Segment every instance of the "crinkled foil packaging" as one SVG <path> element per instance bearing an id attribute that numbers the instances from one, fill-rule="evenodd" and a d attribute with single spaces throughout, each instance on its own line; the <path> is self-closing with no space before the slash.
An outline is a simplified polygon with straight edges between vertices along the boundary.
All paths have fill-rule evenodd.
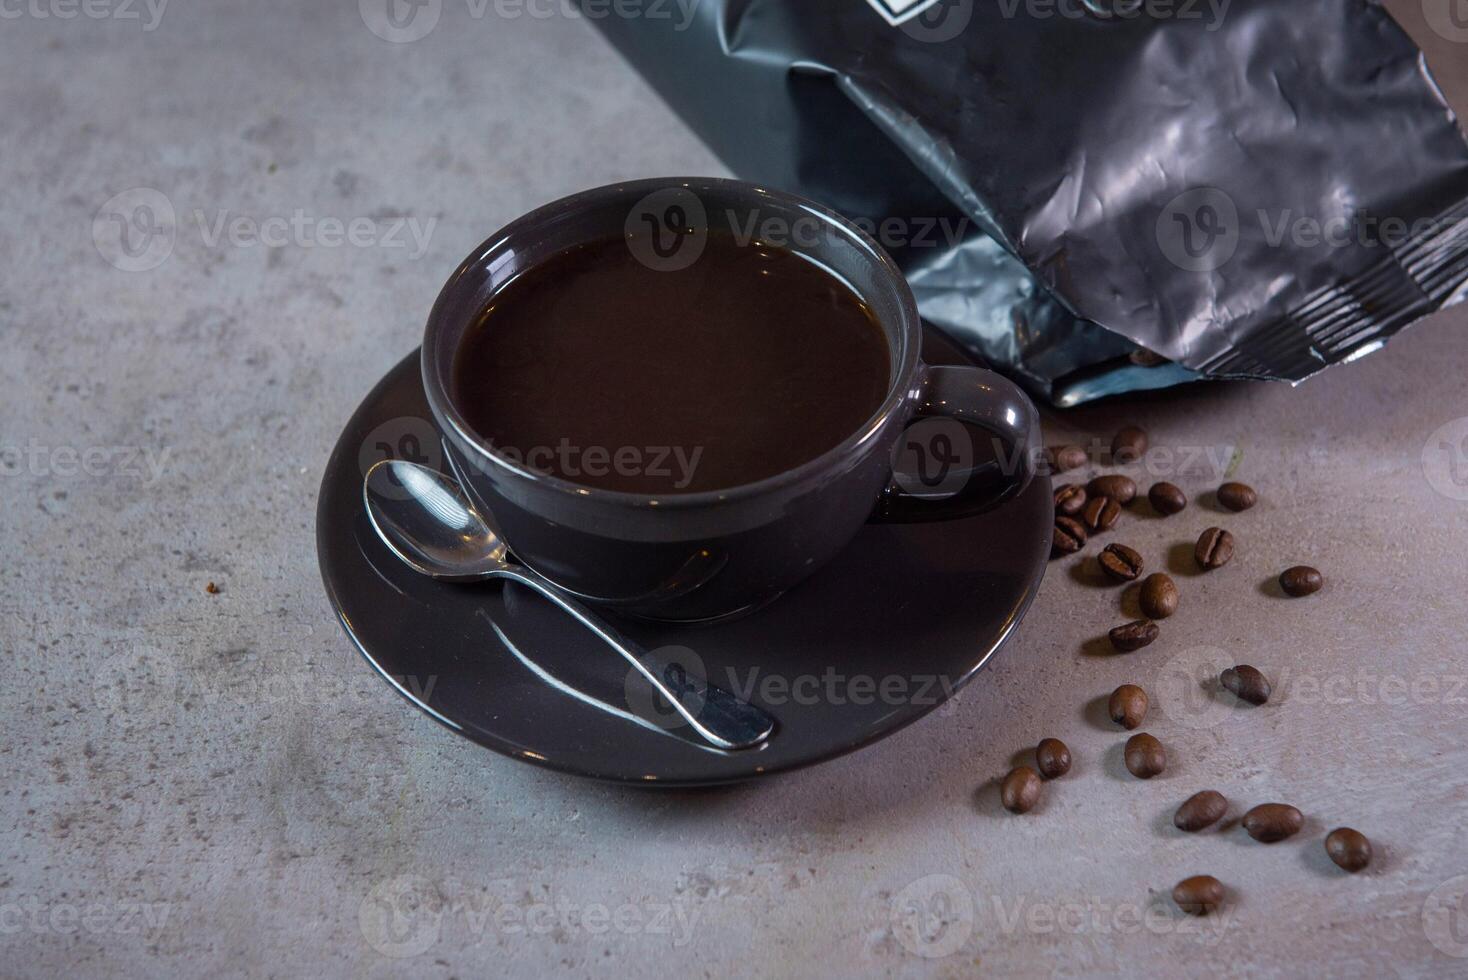
<path id="1" fill-rule="evenodd" d="M 1413 321 L 1463 298 L 1468 280 L 1468 145 L 1415 45 L 1380 6 L 1367 0 L 581 0 L 581 10 L 739 177 L 806 194 L 859 220 L 905 269 L 926 319 L 1058 405 L 1208 377 L 1300 381 L 1329 365 L 1369 353 Z"/>

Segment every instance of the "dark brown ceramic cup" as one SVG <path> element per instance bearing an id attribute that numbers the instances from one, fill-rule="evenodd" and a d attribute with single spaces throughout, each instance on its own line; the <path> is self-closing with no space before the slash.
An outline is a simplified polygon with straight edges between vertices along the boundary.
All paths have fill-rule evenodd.
<path id="1" fill-rule="evenodd" d="M 918 357 L 923 329 L 913 295 L 892 259 L 860 229 L 832 211 L 805 199 L 736 181 L 707 178 L 664 178 L 606 186 L 557 201 L 516 220 L 478 247 L 446 283 L 428 319 L 422 354 L 425 391 L 452 468 L 520 561 L 583 600 L 634 616 L 676 622 L 710 622 L 758 608 L 807 577 L 836 555 L 865 523 L 960 519 L 990 509 L 1022 491 L 1031 477 L 1040 433 L 1034 407 L 1016 386 L 992 372 L 973 367 L 929 367 Z M 462 340 L 483 309 L 520 272 L 574 245 L 626 233 L 643 225 L 693 230 L 648 252 L 645 262 L 676 265 L 697 260 L 698 235 L 723 230 L 748 236 L 749 229 L 784 230 L 781 245 L 824 267 L 848 283 L 874 311 L 888 341 L 892 374 L 886 396 L 871 418 L 837 447 L 801 465 L 757 482 L 706 492 L 642 495 L 588 487 L 533 469 L 489 444 L 470 429 L 451 395 L 454 362 Z"/>

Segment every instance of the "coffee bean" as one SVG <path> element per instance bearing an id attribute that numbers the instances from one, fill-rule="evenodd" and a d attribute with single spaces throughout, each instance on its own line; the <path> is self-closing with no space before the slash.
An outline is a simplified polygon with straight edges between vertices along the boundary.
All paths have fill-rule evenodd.
<path id="1" fill-rule="evenodd" d="M 1234 547 L 1233 537 L 1228 531 L 1215 527 L 1210 527 L 1203 532 L 1196 543 L 1194 553 L 1195 559 L 1200 566 L 1206 570 L 1216 569 L 1226 564 L 1233 557 Z"/>
<path id="2" fill-rule="evenodd" d="M 1255 840 L 1266 843 L 1273 843 L 1289 837 L 1296 833 L 1302 828 L 1304 819 L 1302 813 L 1296 808 L 1287 804 L 1273 803 L 1265 803 L 1257 806 L 1248 811 L 1243 818 L 1243 825 L 1247 833 Z"/>
<path id="3" fill-rule="evenodd" d="M 1216 878 L 1206 875 L 1198 875 L 1180 881 L 1172 891 L 1173 900 L 1181 910 L 1189 914 L 1201 916 L 1216 910 L 1223 903 L 1224 891 L 1222 884 Z"/>
<path id="4" fill-rule="evenodd" d="M 1364 869 L 1372 860 L 1372 847 L 1367 837 L 1354 829 L 1342 827 L 1332 831 L 1325 839 L 1325 848 L 1332 861 L 1344 870 L 1354 873 Z"/>
<path id="5" fill-rule="evenodd" d="M 1143 558 L 1137 551 L 1125 545 L 1114 543 L 1107 546 L 1098 556 L 1098 563 L 1106 575 L 1117 581 L 1131 581 L 1137 578 L 1143 567 Z"/>
<path id="6" fill-rule="evenodd" d="M 1153 484 L 1148 493 L 1148 499 L 1155 510 L 1164 515 L 1170 516 L 1178 513 L 1186 508 L 1188 501 L 1186 494 L 1177 486 L 1168 482 L 1159 482 Z"/>
<path id="7" fill-rule="evenodd" d="M 1164 619 L 1176 612 L 1179 602 L 1179 592 L 1173 580 L 1163 572 L 1150 574 L 1141 584 L 1139 596 L 1139 605 L 1144 615 L 1151 619 Z"/>
<path id="8" fill-rule="evenodd" d="M 1068 484 L 1056 488 L 1054 492 L 1054 508 L 1056 513 L 1069 516 L 1073 516 L 1081 512 L 1087 500 L 1087 494 L 1083 486 Z"/>
<path id="9" fill-rule="evenodd" d="M 1212 790 L 1205 790 L 1191 796 L 1179 807 L 1174 816 L 1174 825 L 1182 831 L 1191 833 L 1199 831 L 1215 823 L 1222 818 L 1227 809 L 1227 799 L 1221 794 Z"/>
<path id="10" fill-rule="evenodd" d="M 1052 472 L 1065 472 L 1083 466 L 1087 461 L 1087 453 L 1083 448 L 1077 445 L 1049 446 L 1045 451 L 1047 460 L 1051 466 Z"/>
<path id="11" fill-rule="evenodd" d="M 1149 706 L 1149 700 L 1145 691 L 1137 685 L 1125 684 L 1116 688 L 1108 702 L 1108 714 L 1112 721 L 1129 730 L 1139 727 L 1145 716 Z"/>
<path id="12" fill-rule="evenodd" d="M 1239 512 L 1244 511 L 1254 506 L 1258 500 L 1258 495 L 1254 489 L 1242 483 L 1234 482 L 1228 482 L 1221 485 L 1217 491 L 1217 499 L 1220 504 L 1231 511 Z"/>
<path id="13" fill-rule="evenodd" d="M 1088 500 L 1083 512 L 1083 519 L 1090 530 L 1096 533 L 1108 530 L 1114 526 L 1120 515 L 1120 505 L 1110 497 L 1096 497 Z"/>
<path id="14" fill-rule="evenodd" d="M 1126 743 L 1124 751 L 1124 759 L 1126 767 L 1135 777 L 1142 779 L 1149 779 L 1163 772 L 1166 766 L 1166 754 L 1160 742 L 1150 734 L 1140 733 L 1131 737 Z"/>
<path id="15" fill-rule="evenodd" d="M 1111 447 L 1113 461 L 1117 464 L 1123 465 L 1135 462 L 1141 458 L 1148 448 L 1149 440 L 1145 431 L 1135 426 L 1127 426 L 1118 431 L 1113 439 Z"/>
<path id="16" fill-rule="evenodd" d="M 1249 665 L 1238 665 L 1224 670 L 1220 676 L 1222 686 L 1242 700 L 1257 706 L 1267 702 L 1272 692 L 1271 685 L 1261 672 Z"/>
<path id="17" fill-rule="evenodd" d="M 1057 516 L 1054 521 L 1051 554 L 1052 559 L 1077 552 L 1085 545 L 1087 538 L 1086 528 L 1077 520 L 1064 516 Z"/>
<path id="18" fill-rule="evenodd" d="M 1011 812 L 1019 814 L 1029 812 L 1039 801 L 1042 789 L 1041 778 L 1035 770 L 1027 766 L 1020 766 L 1012 770 L 1004 779 L 1001 786 L 1001 800 L 1004 807 Z"/>
<path id="19" fill-rule="evenodd" d="M 1071 754 L 1065 743 L 1055 738 L 1046 738 L 1039 743 L 1036 750 L 1036 756 L 1039 773 L 1046 779 L 1054 779 L 1067 773 L 1071 767 Z"/>
<path id="20" fill-rule="evenodd" d="M 1119 652 L 1131 652 L 1144 648 L 1156 640 L 1160 632 L 1156 624 L 1148 620 L 1144 619 L 1131 622 L 1111 629 L 1108 634 L 1112 646 Z"/>
<path id="21" fill-rule="evenodd" d="M 1301 565 L 1286 569 L 1279 577 L 1279 583 L 1283 591 L 1288 595 L 1294 597 L 1301 597 L 1310 595 L 1320 590 L 1323 586 L 1323 577 L 1317 569 Z"/>
<path id="22" fill-rule="evenodd" d="M 1120 505 L 1124 505 L 1132 501 L 1136 495 L 1136 483 L 1130 478 L 1119 473 L 1094 477 L 1087 485 L 1087 493 L 1093 497 L 1110 497 Z"/>

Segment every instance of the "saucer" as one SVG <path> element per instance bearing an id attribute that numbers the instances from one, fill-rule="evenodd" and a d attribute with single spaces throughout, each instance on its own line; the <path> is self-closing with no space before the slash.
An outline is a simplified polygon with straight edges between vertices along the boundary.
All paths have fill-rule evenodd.
<path id="1" fill-rule="evenodd" d="M 341 624 L 367 661 L 403 697 L 452 731 L 499 753 L 551 769 L 617 782 L 686 786 L 733 782 L 822 762 L 881 739 L 927 714 L 971 680 L 1016 629 L 1047 567 L 1053 521 L 1049 479 L 1038 475 L 1022 495 L 986 515 L 944 523 L 866 526 L 834 561 L 777 601 L 736 621 L 702 627 L 670 626 L 616 619 L 624 636 L 687 664 L 701 665 L 710 681 L 766 709 L 779 721 L 774 736 L 760 748 L 727 753 L 692 742 L 689 730 L 660 726 L 650 689 L 582 626 L 531 591 L 515 583 L 445 584 L 420 576 L 396 559 L 376 537 L 363 508 L 362 483 L 367 467 L 392 455 L 443 467 L 442 451 L 425 401 L 416 350 L 392 370 L 369 394 L 341 435 L 325 471 L 318 504 L 316 541 L 326 592 Z M 931 333 L 923 351 L 928 363 L 962 363 L 962 355 Z"/>

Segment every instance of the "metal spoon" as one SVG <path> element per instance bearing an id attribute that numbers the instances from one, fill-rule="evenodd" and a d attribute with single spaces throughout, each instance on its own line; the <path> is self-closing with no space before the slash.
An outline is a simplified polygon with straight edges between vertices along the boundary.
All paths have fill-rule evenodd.
<path id="1" fill-rule="evenodd" d="M 507 548 L 479 514 L 456 481 L 432 469 L 404 460 L 384 460 L 371 467 L 364 482 L 364 498 L 369 519 L 382 542 L 411 569 L 437 580 L 464 583 L 499 578 L 512 580 L 534 589 L 573 616 L 616 651 L 654 687 L 705 742 L 724 750 L 748 748 L 764 742 L 772 733 L 776 722 L 766 713 L 686 670 L 681 665 L 660 660 L 621 636 L 569 594 L 530 569 L 507 560 Z"/>

